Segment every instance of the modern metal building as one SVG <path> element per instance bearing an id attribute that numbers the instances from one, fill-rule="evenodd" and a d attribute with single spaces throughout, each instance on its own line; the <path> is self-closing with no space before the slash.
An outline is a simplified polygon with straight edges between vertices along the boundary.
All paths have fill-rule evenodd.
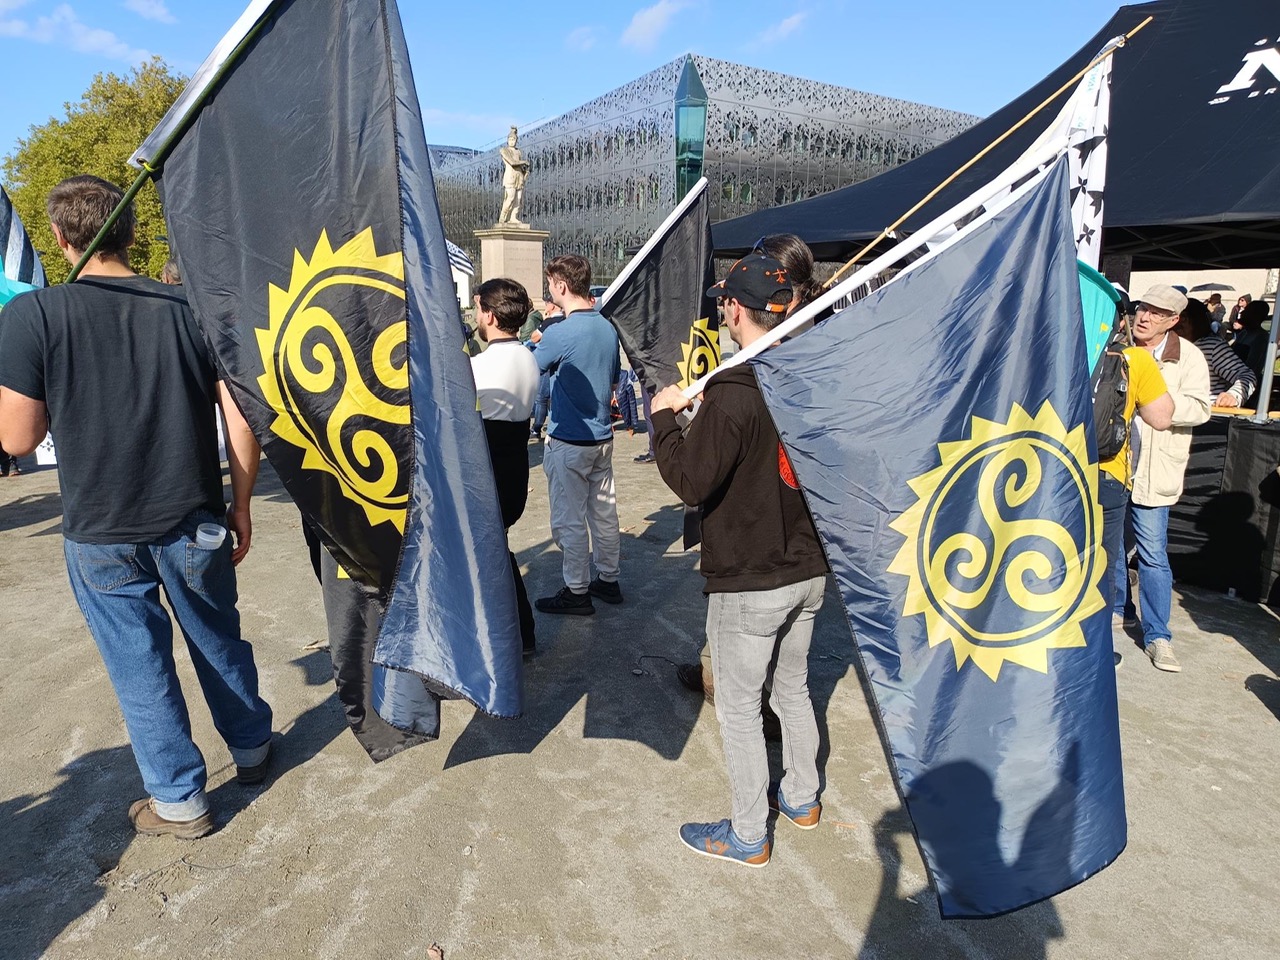
<path id="1" fill-rule="evenodd" d="M 589 257 L 599 283 L 613 278 L 700 175 L 709 178 L 715 221 L 823 193 L 873 176 L 916 157 L 979 121 L 978 117 L 704 57 L 686 55 L 559 117 L 520 132 L 519 146 L 531 166 L 521 219 L 551 233 L 544 254 L 580 253 Z M 478 261 L 480 247 L 472 231 L 494 225 L 501 207 L 503 166 L 496 148 L 482 153 L 442 146 L 431 153 L 446 234 Z"/>

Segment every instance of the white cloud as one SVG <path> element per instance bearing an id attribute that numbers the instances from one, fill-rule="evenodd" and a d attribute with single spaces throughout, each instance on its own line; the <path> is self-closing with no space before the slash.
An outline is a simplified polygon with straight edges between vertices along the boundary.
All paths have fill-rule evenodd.
<path id="1" fill-rule="evenodd" d="M 749 46 L 753 48 L 764 47 L 783 40 L 798 30 L 808 17 L 808 12 L 800 11 L 769 27 L 755 36 Z"/>
<path id="2" fill-rule="evenodd" d="M 99 55 L 111 59 L 134 63 L 149 59 L 149 51 L 133 47 L 110 31 L 85 24 L 69 4 L 61 4 L 47 16 L 38 17 L 34 22 L 10 18 L 0 19 L 0 35 L 42 44 L 55 44 L 68 47 L 76 52 Z M 16 9 L 15 0 L 0 0 L 0 13 Z"/>
<path id="3" fill-rule="evenodd" d="M 669 25 L 674 15 L 687 5 L 683 0 L 658 0 L 658 2 L 635 13 L 621 37 L 621 44 L 644 51 L 651 50 Z"/>
<path id="4" fill-rule="evenodd" d="M 570 49 L 582 52 L 590 50 L 596 43 L 598 39 L 596 29 L 590 26 L 583 26 L 575 29 L 568 34 L 565 40 L 565 45 Z"/>
<path id="5" fill-rule="evenodd" d="M 168 9 L 164 0 L 124 0 L 125 8 L 146 19 L 168 24 L 172 24 L 177 22 L 176 18 Z"/>

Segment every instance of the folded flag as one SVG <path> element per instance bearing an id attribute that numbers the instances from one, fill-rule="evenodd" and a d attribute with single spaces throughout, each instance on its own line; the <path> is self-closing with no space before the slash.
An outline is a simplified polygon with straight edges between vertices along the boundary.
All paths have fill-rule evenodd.
<path id="1" fill-rule="evenodd" d="M 236 398 L 282 482 L 345 573 L 373 590 L 386 607 L 375 644 L 348 644 L 348 675 L 370 692 L 385 688 L 372 665 L 417 673 L 438 695 L 468 699 L 490 715 L 513 716 L 521 710 L 521 644 L 505 539 L 471 373 L 458 331 L 461 325 L 413 78 L 395 0 L 337 0 L 319 5 L 298 0 L 256 0 L 198 72 L 171 112 L 134 155 L 134 162 L 158 169 L 169 235 L 182 267 L 187 295 Z M 392 709 L 383 717 L 401 730 L 430 725 Z M 415 697 L 396 697 L 387 703 L 414 704 Z"/>
<path id="2" fill-rule="evenodd" d="M 1126 844 L 1126 828 L 1109 610 L 1104 605 L 1098 476 L 1067 168 L 1064 158 L 1000 202 L 892 282 L 803 335 L 762 353 L 754 361 L 766 400 L 818 528 L 846 608 L 895 776 L 944 917 L 991 916 L 1055 895 L 1112 863 Z"/>

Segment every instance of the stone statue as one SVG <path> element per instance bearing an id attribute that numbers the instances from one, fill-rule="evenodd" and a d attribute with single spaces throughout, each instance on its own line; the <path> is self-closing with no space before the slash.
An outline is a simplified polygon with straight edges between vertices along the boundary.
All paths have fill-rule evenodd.
<path id="1" fill-rule="evenodd" d="M 504 164 L 503 188 L 504 192 L 503 203 L 498 221 L 499 225 L 504 224 L 525 225 L 517 217 L 522 205 L 524 189 L 531 164 L 524 160 L 517 146 L 518 138 L 517 128 L 512 126 L 507 139 L 507 145 L 499 150 Z"/>

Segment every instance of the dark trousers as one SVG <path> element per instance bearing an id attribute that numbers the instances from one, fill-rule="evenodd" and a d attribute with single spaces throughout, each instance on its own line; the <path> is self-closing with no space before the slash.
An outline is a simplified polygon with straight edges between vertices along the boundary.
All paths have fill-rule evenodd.
<path id="1" fill-rule="evenodd" d="M 1104 472 L 1100 471 L 1099 500 L 1103 513 L 1102 539 L 1106 555 L 1106 567 L 1101 584 L 1103 599 L 1109 611 L 1115 611 L 1117 598 L 1123 604 L 1127 583 L 1116 577 L 1123 577 L 1123 558 L 1125 554 L 1125 519 L 1129 498 L 1129 490 L 1122 484 Z"/>
<path id="2" fill-rule="evenodd" d="M 528 449 L 529 421 L 483 420 L 504 527 L 509 529 L 520 519 L 526 506 L 529 478 Z M 535 620 L 515 553 L 509 552 L 515 586 L 523 649 L 528 652 L 535 649 Z"/>

